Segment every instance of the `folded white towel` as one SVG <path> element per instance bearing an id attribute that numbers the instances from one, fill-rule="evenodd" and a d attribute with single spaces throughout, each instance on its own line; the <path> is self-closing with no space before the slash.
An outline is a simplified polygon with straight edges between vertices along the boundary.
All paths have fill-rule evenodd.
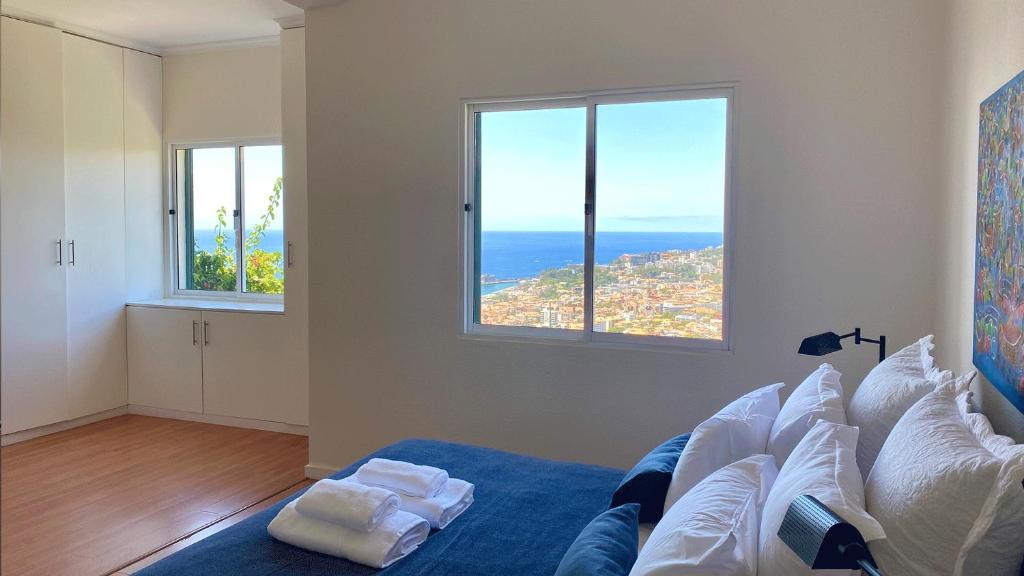
<path id="1" fill-rule="evenodd" d="M 305 516 L 325 522 L 335 523 L 356 530 L 368 532 L 377 528 L 383 520 L 398 510 L 400 502 L 398 495 L 382 488 L 330 479 L 325 479 L 316 483 L 296 500 L 296 509 Z"/>
<path id="2" fill-rule="evenodd" d="M 437 495 L 448 480 L 448 472 L 438 468 L 379 458 L 373 458 L 359 468 L 356 473 L 357 480 L 362 484 L 381 487 L 403 495 L 425 498 L 430 498 Z"/>
<path id="3" fill-rule="evenodd" d="M 450 478 L 438 495 L 432 498 L 423 498 L 400 495 L 400 509 L 417 515 L 427 520 L 432 528 L 443 529 L 453 520 L 466 510 L 474 502 L 474 485 L 463 480 Z"/>
<path id="4" fill-rule="evenodd" d="M 474 484 L 460 479 L 450 478 L 437 496 L 430 498 L 421 498 L 398 494 L 400 510 L 414 514 L 427 520 L 431 527 L 435 529 L 443 529 L 468 508 L 474 501 Z M 353 474 L 338 481 L 339 482 L 360 485 L 357 476 Z"/>
<path id="5" fill-rule="evenodd" d="M 343 558 L 375 568 L 384 568 L 412 552 L 427 539 L 430 529 L 427 521 L 413 514 L 399 511 L 387 517 L 375 531 L 369 532 L 355 530 L 336 524 L 321 521 L 304 516 L 296 510 L 296 501 L 284 507 L 268 526 L 268 533 L 278 540 L 309 550 Z"/>

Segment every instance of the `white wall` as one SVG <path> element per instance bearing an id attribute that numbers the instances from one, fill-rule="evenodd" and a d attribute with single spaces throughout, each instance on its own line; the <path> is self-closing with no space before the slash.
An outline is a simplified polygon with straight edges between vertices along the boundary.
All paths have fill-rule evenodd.
<path id="1" fill-rule="evenodd" d="M 279 138 L 281 133 L 281 51 L 279 46 L 264 46 L 189 54 L 164 56 L 163 63 L 164 136 L 167 143 L 180 143 L 231 138 Z"/>
<path id="2" fill-rule="evenodd" d="M 928 333 L 934 324 L 936 272 L 941 103 L 943 15 L 931 0 L 824 2 L 789 0 L 645 0 L 523 0 L 518 2 L 351 0 L 306 14 L 310 239 L 311 379 L 311 463 L 336 467 L 385 444 L 411 436 L 439 437 L 551 457 L 625 466 L 667 436 L 689 430 L 727 401 L 755 387 L 783 379 L 795 385 L 820 362 L 795 353 L 802 336 L 861 325 L 868 334 L 885 333 L 894 349 Z M 461 97 L 536 94 L 738 80 L 733 353 L 640 352 L 557 345 L 477 341 L 460 337 L 458 139 Z M 874 363 L 876 350 L 861 348 L 830 357 L 854 384 Z"/>
<path id="3" fill-rule="evenodd" d="M 124 72 L 125 211 L 127 299 L 133 301 L 160 298 L 163 294 L 163 249 L 165 242 L 163 227 L 166 218 L 163 203 L 163 168 L 165 155 L 162 137 L 162 58 L 125 48 L 123 52 Z"/>
<path id="4" fill-rule="evenodd" d="M 304 28 L 294 28 L 281 31 L 282 93 L 282 132 L 285 206 L 284 211 L 286 240 L 291 248 L 291 261 L 285 272 L 286 285 L 285 304 L 288 374 L 295 396 L 292 400 L 302 416 L 299 423 L 308 425 L 308 392 L 309 370 L 308 326 L 309 318 L 308 285 L 308 217 L 306 170 L 306 114 L 305 33 Z"/>
<path id="5" fill-rule="evenodd" d="M 947 47 L 947 80 L 944 88 L 946 129 L 942 173 L 943 207 L 939 305 L 937 317 L 937 334 L 939 358 L 943 364 L 966 370 L 972 366 L 973 303 L 977 185 L 977 169 L 980 103 L 1024 68 L 1024 0 L 951 0 L 950 7 Z M 998 430 L 1024 441 L 1024 417 L 990 383 L 979 377 L 975 384 L 976 400 Z"/>

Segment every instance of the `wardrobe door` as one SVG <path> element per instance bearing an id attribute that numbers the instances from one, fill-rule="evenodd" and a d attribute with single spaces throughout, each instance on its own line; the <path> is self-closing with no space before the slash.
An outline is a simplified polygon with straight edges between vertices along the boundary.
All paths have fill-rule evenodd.
<path id="1" fill-rule="evenodd" d="M 0 171 L 0 328 L 0 406 L 2 410 L 2 433 L 8 433 L 65 420 L 68 416 L 66 384 L 66 245 L 62 245 L 65 224 L 62 101 L 62 54 L 61 33 L 54 29 L 4 17 L 0 19 L 0 144 L 3 155 L 3 167 Z"/>
<path id="2" fill-rule="evenodd" d="M 66 34 L 63 38 L 64 54 L 65 168 L 67 183 L 67 235 L 70 246 L 68 277 L 68 382 L 71 416 L 77 417 L 124 405 L 127 399 L 126 354 L 126 303 L 123 90 L 123 58 L 121 48 Z"/>

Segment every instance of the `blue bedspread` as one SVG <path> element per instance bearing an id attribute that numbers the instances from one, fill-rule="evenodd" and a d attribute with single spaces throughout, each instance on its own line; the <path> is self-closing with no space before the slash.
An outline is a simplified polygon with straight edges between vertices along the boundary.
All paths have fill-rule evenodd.
<path id="1" fill-rule="evenodd" d="M 310 552 L 273 540 L 265 529 L 286 501 L 207 538 L 137 573 L 141 576 L 343 576 L 382 573 L 391 576 L 452 576 L 553 575 L 562 556 L 581 530 L 606 507 L 623 474 L 620 470 L 533 458 L 485 448 L 427 440 L 408 440 L 383 448 L 335 475 L 336 479 L 351 474 L 370 457 L 381 457 L 435 466 L 448 470 L 451 476 L 475 483 L 475 503 L 443 531 L 433 531 L 427 541 L 408 557 L 381 571 L 325 555 Z"/>

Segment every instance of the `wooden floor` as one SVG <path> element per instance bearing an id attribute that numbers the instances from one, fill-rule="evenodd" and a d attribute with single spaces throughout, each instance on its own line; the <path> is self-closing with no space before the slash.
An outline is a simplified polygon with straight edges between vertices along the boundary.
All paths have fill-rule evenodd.
<path id="1" fill-rule="evenodd" d="M 134 415 L 127 415 L 1 448 L 0 455 L 0 572 L 4 576 L 93 576 L 132 571 L 243 518 L 308 484 L 302 475 L 308 452 L 307 437 Z"/>
<path id="2" fill-rule="evenodd" d="M 129 576 L 137 571 L 170 555 L 177 551 L 203 539 L 264 510 L 286 497 L 311 485 L 315 481 L 306 479 L 296 485 L 222 520 L 208 527 L 168 545 L 131 564 L 115 573 L 114 576 Z"/>

